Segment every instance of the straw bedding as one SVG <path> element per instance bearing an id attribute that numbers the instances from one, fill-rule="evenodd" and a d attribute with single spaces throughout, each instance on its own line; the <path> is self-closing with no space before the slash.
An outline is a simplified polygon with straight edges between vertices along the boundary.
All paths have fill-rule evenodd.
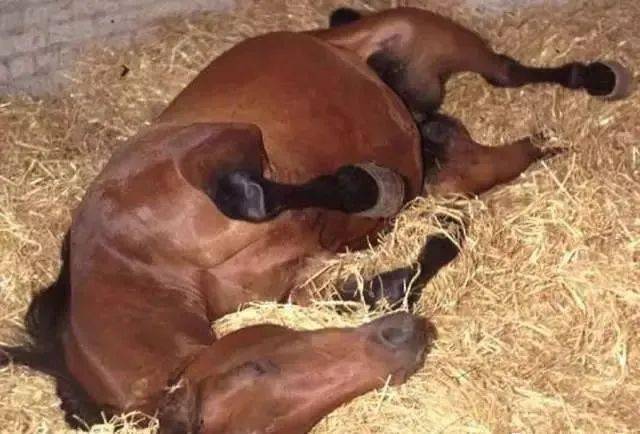
<path id="1" fill-rule="evenodd" d="M 461 118 L 478 141 L 496 145 L 543 129 L 552 145 L 566 147 L 566 154 L 535 166 L 514 183 L 475 200 L 452 202 L 419 199 L 401 214 L 380 247 L 317 265 L 310 285 L 331 285 L 341 276 L 354 273 L 365 276 L 411 262 L 427 234 L 433 230 L 431 214 L 439 208 L 461 213 L 470 221 L 464 254 L 425 288 L 419 311 L 433 318 L 441 335 L 424 368 L 404 386 L 370 393 L 337 410 L 315 427 L 315 433 L 540 432 L 638 432 L 640 398 L 640 164 L 638 94 L 621 102 L 607 103 L 549 85 L 508 90 L 491 88 L 476 76 L 464 75 L 451 81 L 444 110 Z M 56 98 L 0 98 L 0 343 L 13 343 L 21 338 L 21 319 L 33 291 L 54 279 L 58 265 L 58 247 L 72 209 L 117 142 L 130 135 L 155 114 L 214 56 L 245 37 L 271 30 L 308 28 L 326 23 L 326 14 L 336 1 L 256 1 L 241 6 L 232 16 L 216 16 L 164 23 L 153 41 L 129 50 L 101 50 L 87 55 L 77 68 L 72 86 Z M 448 15 L 478 31 L 499 50 L 536 65 L 612 57 L 638 71 L 640 6 L 635 0 L 572 1 L 570 6 L 541 6 L 500 15 L 488 14 L 486 9 L 468 9 L 459 2 L 415 2 Z M 11 365 L 0 370 L 0 432 L 62 432 L 66 431 L 49 378 Z M 224 319 L 215 327 L 223 333 L 255 322 L 277 322 L 302 329 L 331 325 L 356 325 L 372 316 L 356 307 L 351 314 L 338 315 L 331 304 L 319 303 L 309 310 L 293 306 L 257 305 Z M 93 427 L 94 432 L 112 432 L 118 425 L 128 429 L 132 416 Z M 375 9 L 392 5 L 388 0 L 353 4 Z M 131 70 L 121 78 L 122 64 Z"/>

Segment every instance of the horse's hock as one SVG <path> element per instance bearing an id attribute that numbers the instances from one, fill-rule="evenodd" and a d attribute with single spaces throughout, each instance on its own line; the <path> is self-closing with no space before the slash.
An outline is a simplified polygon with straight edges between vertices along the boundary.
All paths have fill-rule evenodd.
<path id="1" fill-rule="evenodd" d="M 235 0 L 0 0 L 0 94 L 21 92 L 40 93 L 57 89 L 64 83 L 63 71 L 70 66 L 81 51 L 90 45 L 107 43 L 116 46 L 125 45 L 148 35 L 162 19 L 177 16 L 184 16 L 204 11 L 223 11 L 232 9 Z"/>

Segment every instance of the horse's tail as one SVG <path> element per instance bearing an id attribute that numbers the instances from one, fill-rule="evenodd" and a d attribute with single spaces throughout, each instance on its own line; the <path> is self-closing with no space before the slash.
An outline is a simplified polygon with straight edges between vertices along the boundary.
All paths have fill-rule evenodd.
<path id="1" fill-rule="evenodd" d="M 64 315 L 70 294 L 69 249 L 68 233 L 64 239 L 61 252 L 62 265 L 57 280 L 47 288 L 35 295 L 25 316 L 25 328 L 31 341 L 22 345 L 13 347 L 0 347 L 0 351 L 4 352 L 9 357 L 4 360 L 0 360 L 0 364 L 10 361 L 28 366 L 47 373 L 51 373 L 61 356 L 59 325 L 60 320 Z M 60 356 L 55 355 L 60 352 Z"/>
<path id="2" fill-rule="evenodd" d="M 329 27 L 332 28 L 343 25 L 351 23 L 358 20 L 362 17 L 362 13 L 354 9 L 344 7 L 336 9 L 330 14 L 329 21 Z"/>
<path id="3" fill-rule="evenodd" d="M 55 378 L 57 383 L 57 391 L 62 401 L 61 408 L 65 411 L 67 422 L 74 426 L 81 426 L 80 420 L 89 423 L 100 421 L 100 411 L 77 382 L 73 378 L 69 372 L 65 361 L 61 338 L 62 320 L 66 317 L 70 296 L 70 257 L 69 232 L 65 236 L 61 250 L 61 257 L 62 263 L 58 278 L 55 282 L 34 296 L 25 316 L 25 328 L 30 340 L 19 346 L 0 346 L 0 367 L 11 362 L 29 367 L 47 374 Z"/>

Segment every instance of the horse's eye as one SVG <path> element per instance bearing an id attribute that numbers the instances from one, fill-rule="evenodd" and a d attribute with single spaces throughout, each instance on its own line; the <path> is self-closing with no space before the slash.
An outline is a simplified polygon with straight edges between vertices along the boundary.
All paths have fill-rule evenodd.
<path id="1" fill-rule="evenodd" d="M 238 368 L 239 371 L 244 373 L 251 374 L 257 376 L 262 376 L 262 375 L 279 373 L 281 368 L 272 361 L 268 359 L 257 359 L 245 363 Z"/>

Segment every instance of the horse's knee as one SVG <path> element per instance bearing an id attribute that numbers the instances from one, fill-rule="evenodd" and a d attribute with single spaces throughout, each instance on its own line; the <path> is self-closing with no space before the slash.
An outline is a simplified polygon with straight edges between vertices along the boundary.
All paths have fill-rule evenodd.
<path id="1" fill-rule="evenodd" d="M 457 120 L 449 116 L 441 114 L 432 114 L 419 125 L 419 128 L 424 147 L 429 145 L 427 144 L 437 144 L 443 146 L 448 144 L 455 139 L 457 135 L 464 134 L 465 137 L 469 135 L 465 127 Z"/>

